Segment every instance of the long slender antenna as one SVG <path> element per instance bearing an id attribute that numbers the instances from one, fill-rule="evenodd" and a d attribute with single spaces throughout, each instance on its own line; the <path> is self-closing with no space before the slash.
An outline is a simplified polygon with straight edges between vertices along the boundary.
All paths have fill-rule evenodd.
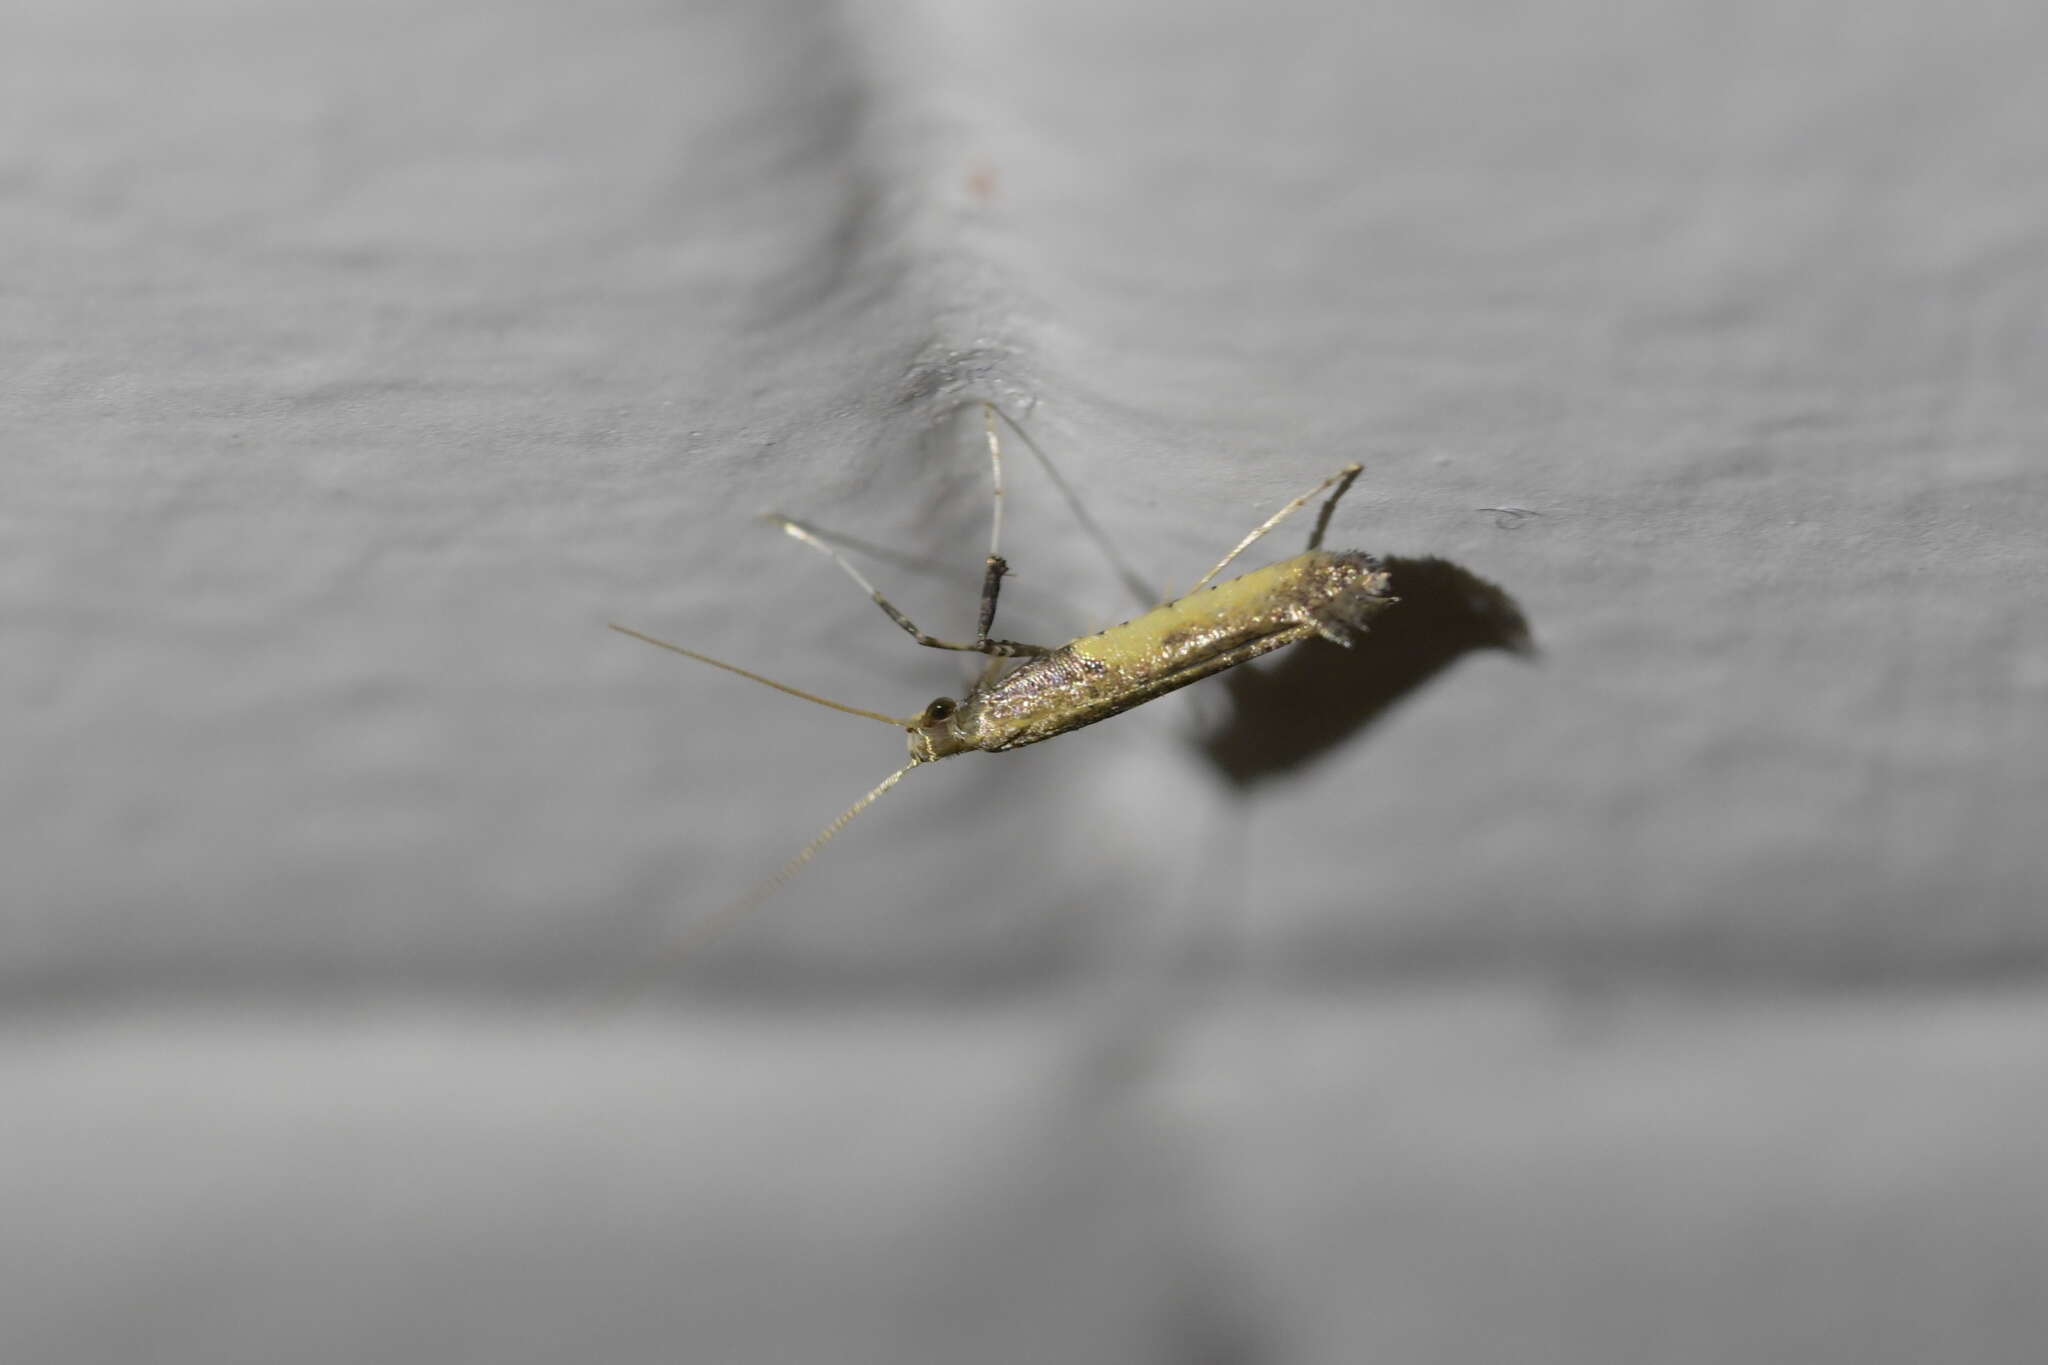
<path id="1" fill-rule="evenodd" d="M 719 932 L 763 902 L 816 855 L 823 847 L 853 820 L 893 787 L 922 760 L 914 759 L 890 775 L 840 814 L 773 875 L 748 892 L 741 900 L 685 931 L 675 943 L 678 948 L 694 946 L 708 936 Z"/>
<path id="2" fill-rule="evenodd" d="M 896 728 L 908 728 L 914 718 L 900 718 L 836 702 L 792 687 L 707 655 L 699 653 L 616 623 L 609 623 L 611 629 L 658 647 L 738 675 L 782 692 L 838 711 L 879 721 Z"/>
<path id="3" fill-rule="evenodd" d="M 886 778 L 837 817 L 771 877 L 758 884 L 738 900 L 687 927 L 643 961 L 632 982 L 620 988 L 607 1008 L 622 1004 L 664 974 L 680 958 L 727 931 L 766 900 L 819 852 L 819 850 L 920 763 L 915 759 Z"/>

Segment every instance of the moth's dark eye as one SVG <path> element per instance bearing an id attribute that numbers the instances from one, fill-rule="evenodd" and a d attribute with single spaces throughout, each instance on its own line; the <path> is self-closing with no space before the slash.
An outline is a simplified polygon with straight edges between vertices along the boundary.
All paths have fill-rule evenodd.
<path id="1" fill-rule="evenodd" d="M 933 700 L 927 707 L 925 713 L 926 721 L 935 722 L 944 721 L 952 716 L 956 708 L 956 704 L 952 699 L 943 697 Z"/>

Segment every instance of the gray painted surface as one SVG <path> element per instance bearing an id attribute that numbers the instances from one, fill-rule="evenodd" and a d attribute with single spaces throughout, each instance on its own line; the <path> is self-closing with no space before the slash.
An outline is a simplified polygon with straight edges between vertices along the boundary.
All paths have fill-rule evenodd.
<path id="1" fill-rule="evenodd" d="M 23 2 L 0 19 L 0 389 L 4 991 L 0 1356 L 10 1360 L 1921 1362 L 2033 1361 L 2047 1332 L 2048 1199 L 2035 1149 L 2047 1106 L 2048 638 L 2041 629 L 2048 338 L 2048 19 L 2024 3 L 1185 5 Z M 751 520 L 775 507 L 882 550 L 872 572 L 932 629 L 970 625 L 987 475 L 954 406 L 984 396 L 1017 411 L 1147 579 L 1183 586 L 1269 509 L 1352 457 L 1370 466 L 1332 540 L 1403 557 L 1416 607 L 1353 658 L 1299 651 L 1254 684 L 1164 703 L 1039 749 L 917 772 L 766 909 L 621 1012 L 593 1009 L 669 933 L 739 894 L 901 759 L 901 738 L 608 635 L 617 618 L 857 704 L 905 712 L 962 684 L 960 660 L 914 649 L 822 562 Z M 1129 614 L 1129 595 L 1028 459 L 1014 463 L 1005 631 L 1055 640 Z M 1543 652 L 1479 649 L 1458 572 L 1498 585 Z"/>

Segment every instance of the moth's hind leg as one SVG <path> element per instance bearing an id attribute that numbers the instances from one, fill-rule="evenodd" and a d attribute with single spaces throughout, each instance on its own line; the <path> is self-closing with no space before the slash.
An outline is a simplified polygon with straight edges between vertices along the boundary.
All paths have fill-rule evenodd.
<path id="1" fill-rule="evenodd" d="M 1362 472 L 1361 464 L 1354 463 L 1345 467 L 1336 478 L 1336 484 L 1321 508 L 1305 547 L 1308 552 L 1320 549 L 1337 504 Z"/>
<path id="2" fill-rule="evenodd" d="M 1307 492 L 1289 502 L 1245 537 L 1195 584 L 1184 596 L 1190 595 L 1208 585 L 1246 550 L 1323 491 L 1335 485 L 1335 490 L 1324 505 L 1310 539 L 1309 550 L 1319 548 L 1321 539 L 1337 501 L 1362 471 L 1361 464 L 1349 464 Z"/>

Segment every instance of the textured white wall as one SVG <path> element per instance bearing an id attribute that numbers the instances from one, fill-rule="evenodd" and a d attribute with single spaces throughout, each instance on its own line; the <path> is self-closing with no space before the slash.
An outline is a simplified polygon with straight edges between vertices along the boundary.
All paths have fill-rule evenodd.
<path id="1" fill-rule="evenodd" d="M 1 1352 L 7 1359 L 938 1361 L 2022 1361 L 2036 1358 L 2048 1211 L 2029 1137 L 2047 1112 L 2048 638 L 2039 630 L 2048 412 L 2048 19 L 2027 3 L 1108 4 L 24 1 L 0 19 L 0 593 L 3 1065 Z M 1183 585 L 1268 509 L 1352 457 L 1369 464 L 1332 540 L 1404 557 L 1413 603 L 1355 659 L 1304 649 L 1251 683 L 1153 707 L 1052 746 L 918 772 L 768 907 L 623 1017 L 586 1011 L 674 930 L 745 889 L 901 758 L 901 739 L 609 635 L 617 618 L 861 705 L 904 711 L 961 684 L 960 661 L 912 648 L 823 563 L 751 520 L 776 507 L 885 551 L 873 573 L 933 629 L 970 624 L 986 475 L 954 405 L 996 398 L 1025 420 L 1145 576 Z M 1128 613 L 1129 598 L 1030 462 L 1016 462 L 1005 632 L 1057 640 Z M 1233 786 L 1225 769 L 1296 749 L 1312 760 Z M 1518 610 L 1542 656 L 1462 647 L 1505 638 Z M 1459 572 L 1499 586 L 1475 626 Z"/>

